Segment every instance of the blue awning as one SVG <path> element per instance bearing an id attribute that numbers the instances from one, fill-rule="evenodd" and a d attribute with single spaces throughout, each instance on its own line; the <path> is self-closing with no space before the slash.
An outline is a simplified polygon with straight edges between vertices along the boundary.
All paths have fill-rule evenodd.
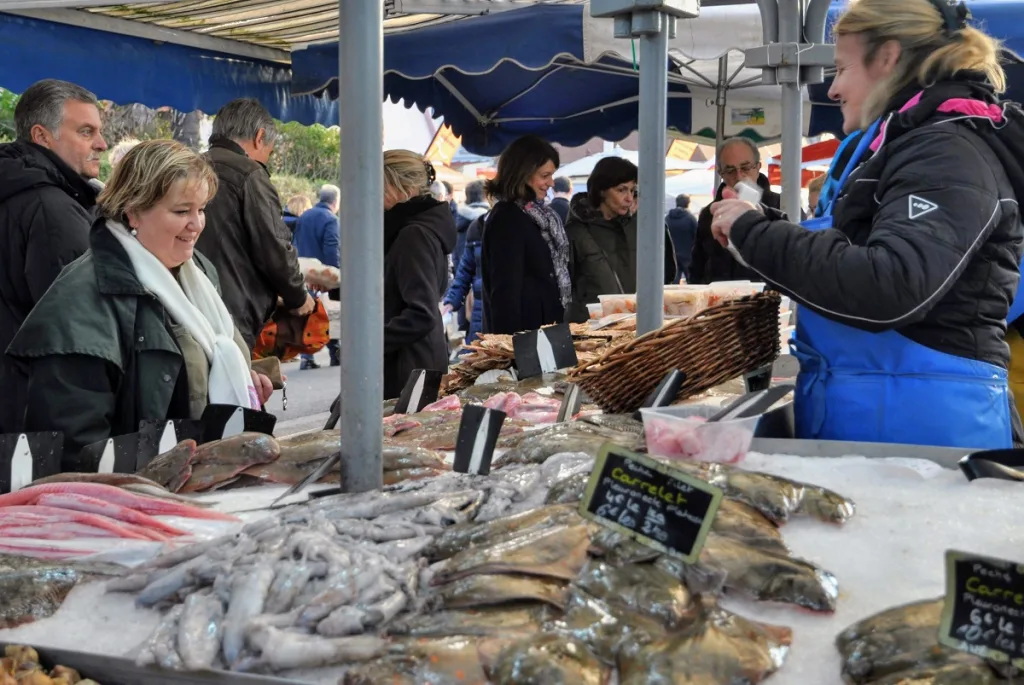
<path id="1" fill-rule="evenodd" d="M 241 97 L 256 97 L 279 120 L 337 125 L 337 104 L 325 98 L 291 95 L 291 71 L 288 66 L 87 28 L 0 13 L 0 87 L 19 93 L 38 80 L 56 78 L 76 83 L 92 91 L 100 98 L 121 104 L 138 103 L 154 108 L 166 106 L 185 112 L 197 110 L 212 114 L 230 100 Z"/>
<path id="2" fill-rule="evenodd" d="M 542 4 L 384 36 L 384 93 L 392 100 L 436 110 L 462 139 L 464 147 L 476 153 L 495 155 L 518 136 L 532 132 L 568 146 L 580 145 L 596 136 L 609 140 L 621 140 L 637 129 L 639 77 L 631 61 L 607 53 L 589 62 L 585 61 L 584 19 L 585 5 L 552 5 Z M 294 92 L 338 95 L 336 43 L 324 43 L 293 52 Z M 669 75 L 668 125 L 686 135 L 705 127 L 694 125 L 690 91 L 685 77 L 677 72 Z M 811 114 L 812 133 L 838 129 L 838 109 L 830 107 Z M 758 138 L 755 127 L 743 133 Z"/>

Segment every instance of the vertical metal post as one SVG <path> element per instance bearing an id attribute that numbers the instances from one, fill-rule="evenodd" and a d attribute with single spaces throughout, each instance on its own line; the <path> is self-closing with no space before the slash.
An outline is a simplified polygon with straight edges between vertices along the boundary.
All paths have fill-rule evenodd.
<path id="1" fill-rule="evenodd" d="M 383 4 L 366 0 L 339 0 L 339 113 L 342 130 L 340 149 L 342 200 L 340 210 L 340 253 L 341 291 L 345 296 L 341 311 L 341 464 L 343 487 L 351 493 L 382 488 L 383 302 L 383 185 L 382 140 Z"/>
<path id="2" fill-rule="evenodd" d="M 637 333 L 642 334 L 661 328 L 664 320 L 664 270 L 665 232 L 664 222 L 665 200 L 665 163 L 667 128 L 667 78 L 669 23 L 675 19 L 658 11 L 633 14 L 633 30 L 642 32 L 639 51 L 639 184 L 640 189 L 637 246 Z"/>
<path id="3" fill-rule="evenodd" d="M 723 180 L 719 172 L 720 165 L 717 155 L 725 139 L 725 129 L 728 83 L 728 53 L 719 58 L 719 66 L 716 93 L 716 104 L 717 108 L 716 119 L 716 156 L 714 186 L 715 192 Z"/>
<path id="4" fill-rule="evenodd" d="M 782 86 L 781 101 L 782 129 L 781 144 L 782 208 L 791 221 L 798 222 L 801 217 L 801 168 L 803 117 L 803 105 L 798 55 L 793 64 L 778 67 L 778 81 Z M 779 42 L 784 46 L 796 46 L 797 51 L 801 50 L 803 26 L 802 0 L 778 0 Z"/>

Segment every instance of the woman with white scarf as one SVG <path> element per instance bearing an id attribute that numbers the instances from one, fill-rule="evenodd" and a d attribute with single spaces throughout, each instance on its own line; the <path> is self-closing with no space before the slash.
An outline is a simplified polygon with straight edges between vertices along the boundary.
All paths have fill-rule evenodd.
<path id="1" fill-rule="evenodd" d="M 67 267 L 30 314 L 6 353 L 28 366 L 29 384 L 26 418 L 27 431 L 63 431 L 65 442 L 64 470 L 74 470 L 80 448 L 108 438 L 137 431 L 141 420 L 199 419 L 210 402 L 259 409 L 272 392 L 269 380 L 251 371 L 248 352 L 220 296 L 213 266 L 193 249 L 197 238 L 205 228 L 205 207 L 217 190 L 217 176 L 202 157 L 175 141 L 147 141 L 132 149 L 122 160 L 98 200 L 99 217 L 90 233 L 90 251 Z"/>

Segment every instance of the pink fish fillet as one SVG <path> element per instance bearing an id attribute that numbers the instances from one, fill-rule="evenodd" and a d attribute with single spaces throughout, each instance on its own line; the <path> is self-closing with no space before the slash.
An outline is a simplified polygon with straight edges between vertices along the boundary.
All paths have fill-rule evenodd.
<path id="1" fill-rule="evenodd" d="M 67 522 L 63 523 L 55 523 L 39 524 L 27 523 L 23 525 L 6 525 L 0 526 L 0 538 L 30 538 L 42 540 L 62 540 L 84 538 L 115 538 L 120 537 L 107 530 L 77 523 Z"/>
<path id="2" fill-rule="evenodd" d="M 175 502 L 136 494 L 116 487 L 95 483 L 58 482 L 32 486 L 0 496 L 0 507 L 31 504 L 44 494 L 58 493 L 63 494 L 70 493 L 83 495 L 119 505 L 154 516 L 160 515 L 213 520 L 238 521 L 237 517 Z"/>
<path id="3" fill-rule="evenodd" d="M 448 395 L 448 396 L 426 406 L 421 411 L 425 412 L 430 411 L 461 410 L 461 402 L 456 395 Z"/>
<path id="4" fill-rule="evenodd" d="M 79 523 L 107 530 L 122 538 L 146 540 L 153 539 L 122 526 L 118 521 L 103 516 L 72 510 L 36 505 L 30 506 L 16 506 L 6 507 L 5 512 L 18 513 L 11 510 L 26 510 L 30 513 L 36 512 L 40 514 L 47 515 L 49 519 L 48 523 L 55 524 L 65 522 Z"/>
<path id="5" fill-rule="evenodd" d="M 187 535 L 186 531 L 175 528 L 148 515 L 122 505 L 91 497 L 74 493 L 48 493 L 40 496 L 37 500 L 38 505 L 47 506 L 96 514 L 151 530 L 155 530 L 168 535 L 175 536 Z"/>

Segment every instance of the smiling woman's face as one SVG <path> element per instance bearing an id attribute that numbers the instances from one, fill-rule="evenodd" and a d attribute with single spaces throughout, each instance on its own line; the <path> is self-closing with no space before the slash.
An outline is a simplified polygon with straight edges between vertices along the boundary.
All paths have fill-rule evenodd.
<path id="1" fill-rule="evenodd" d="M 127 213 L 131 228 L 136 231 L 139 242 L 169 269 L 179 267 L 193 256 L 195 242 L 205 227 L 205 207 L 209 199 L 209 186 L 204 182 L 187 178 L 174 182 L 167 194 L 153 208 L 140 212 L 131 211 Z"/>
<path id="2" fill-rule="evenodd" d="M 848 134 L 860 129 L 862 125 L 863 108 L 875 87 L 891 74 L 898 62 L 900 54 L 899 44 L 895 41 L 890 41 L 879 48 L 870 64 L 866 64 L 866 44 L 862 35 L 851 34 L 837 37 L 835 43 L 835 55 L 836 75 L 828 93 L 830 99 L 839 102 L 844 119 L 843 130 Z"/>

